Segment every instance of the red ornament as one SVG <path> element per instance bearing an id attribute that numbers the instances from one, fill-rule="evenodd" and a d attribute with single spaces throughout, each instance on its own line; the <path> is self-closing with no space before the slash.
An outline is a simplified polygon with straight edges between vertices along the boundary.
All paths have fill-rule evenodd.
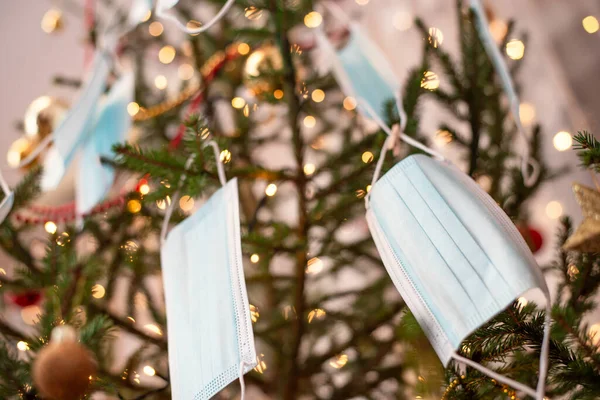
<path id="1" fill-rule="evenodd" d="M 540 232 L 534 228 L 530 226 L 518 225 L 518 229 L 528 245 L 530 249 L 534 254 L 542 248 L 543 244 L 543 238 Z"/>
<path id="2" fill-rule="evenodd" d="M 29 291 L 17 293 L 11 293 L 7 294 L 8 299 L 13 303 L 18 306 L 23 308 L 34 305 L 38 304 L 41 300 L 42 296 L 41 292 L 34 290 L 29 290 Z"/>

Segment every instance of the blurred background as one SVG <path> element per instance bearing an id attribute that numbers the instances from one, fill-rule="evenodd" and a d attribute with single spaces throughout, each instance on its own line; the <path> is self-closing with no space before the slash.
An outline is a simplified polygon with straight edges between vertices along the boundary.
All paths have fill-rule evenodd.
<path id="1" fill-rule="evenodd" d="M 576 165 L 574 152 L 570 151 L 570 136 L 558 132 L 574 133 L 586 129 L 598 135 L 599 131 L 600 81 L 597 74 L 600 63 L 600 32 L 598 26 L 600 3 L 596 0 L 507 0 L 488 4 L 498 21 L 516 20 L 515 40 L 527 42 L 523 49 L 517 45 L 513 58 L 523 63 L 518 79 L 521 84 L 522 118 L 525 124 L 541 123 L 546 137 L 544 151 L 551 166 Z M 83 1 L 20 0 L 3 2 L 0 6 L 0 47 L 4 56 L 0 68 L 0 86 L 2 90 L 2 106 L 0 110 L 0 147 L 2 151 L 0 166 L 10 183 L 15 183 L 22 174 L 7 165 L 6 154 L 11 144 L 23 134 L 19 127 L 29 103 L 41 95 L 59 96 L 71 101 L 75 92 L 52 84 L 55 77 L 81 78 L 85 56 Z M 437 28 L 443 46 L 451 51 L 455 50 L 458 42 L 454 0 L 357 0 L 344 2 L 344 6 L 368 31 L 390 59 L 398 76 L 403 79 L 410 68 L 421 60 L 422 39 L 413 23 L 414 16 L 422 18 L 429 26 Z M 537 255 L 542 262 L 553 255 L 552 242 L 558 217 L 562 214 L 570 214 L 577 223 L 580 219 L 580 211 L 570 188 L 574 181 L 592 184 L 589 176 L 571 167 L 571 173 L 545 186 L 531 205 L 533 227 L 542 234 L 545 243 Z M 439 120 L 445 117 L 442 110 L 432 108 L 425 113 L 424 131 L 434 136 Z M 165 29 L 165 35 L 181 35 L 174 29 Z M 501 23 L 494 27 L 500 35 L 505 27 Z"/>

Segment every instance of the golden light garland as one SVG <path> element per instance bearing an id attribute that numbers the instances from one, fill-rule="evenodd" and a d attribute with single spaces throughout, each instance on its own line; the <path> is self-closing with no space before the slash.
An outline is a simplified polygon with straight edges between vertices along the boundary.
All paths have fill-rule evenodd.
<path id="1" fill-rule="evenodd" d="M 133 116 L 133 121 L 145 121 L 161 115 L 179 106 L 196 94 L 203 87 L 200 81 L 187 87 L 176 96 L 156 105 L 146 108 L 140 107 L 139 111 Z M 201 75 L 204 80 L 209 80 L 214 76 L 216 72 L 223 64 L 223 63 L 240 55 L 238 48 L 241 43 L 231 43 L 224 51 L 219 51 L 213 54 L 205 63 L 200 70 Z"/>

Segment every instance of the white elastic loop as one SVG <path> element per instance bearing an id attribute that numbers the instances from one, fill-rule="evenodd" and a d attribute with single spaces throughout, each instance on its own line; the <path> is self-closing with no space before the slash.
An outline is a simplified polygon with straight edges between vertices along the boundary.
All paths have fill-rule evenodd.
<path id="1" fill-rule="evenodd" d="M 191 29 L 184 25 L 176 16 L 164 11 L 157 3 L 156 12 L 159 17 L 165 18 L 174 22 L 178 25 L 180 29 L 189 34 L 196 34 L 201 33 L 207 30 L 224 17 L 224 16 L 235 3 L 235 0 L 228 0 L 223 6 L 217 14 L 208 22 L 200 27 Z"/>
<path id="2" fill-rule="evenodd" d="M 223 164 L 221 160 L 221 153 L 220 149 L 215 141 L 211 140 L 204 145 L 206 146 L 210 145 L 213 148 L 216 161 L 218 175 L 221 185 L 224 186 L 226 185 L 227 181 L 225 174 L 224 168 Z"/>
<path id="3" fill-rule="evenodd" d="M 180 178 L 177 189 L 171 200 L 171 202 L 166 210 L 161 230 L 160 239 L 161 245 L 164 244 L 168 231 L 169 222 L 173 212 L 175 204 L 178 203 L 179 197 L 179 191 L 184 182 L 187 178 L 187 174 L 183 173 Z M 220 159 L 220 150 L 217 144 L 213 139 L 204 144 L 204 148 L 209 145 L 213 148 L 215 156 L 219 180 L 223 187 L 227 183 L 223 165 Z M 197 154 L 193 153 L 187 158 L 184 168 L 186 172 L 189 170 Z"/>
<path id="4" fill-rule="evenodd" d="M 467 358 L 461 356 L 454 352 L 452 358 L 477 370 L 500 382 L 507 384 L 513 388 L 521 391 L 538 400 L 544 400 L 546 381 L 548 371 L 549 357 L 550 334 L 551 328 L 551 300 L 547 295 L 546 299 L 547 303 L 545 313 L 543 338 L 540 350 L 539 375 L 537 386 L 535 390 L 523 384 L 495 372 Z"/>
<path id="5" fill-rule="evenodd" d="M 521 168 L 525 186 L 530 187 L 536 182 L 539 175 L 539 167 L 535 161 L 530 159 L 530 154 L 531 150 L 527 135 L 521 123 L 519 110 L 520 102 L 511 77 L 501 52 L 493 39 L 489 30 L 489 25 L 482 6 L 480 0 L 470 0 L 470 6 L 476 18 L 476 26 L 485 49 L 500 78 L 509 101 L 509 107 L 519 133 L 525 141 L 525 146 Z M 531 173 L 529 167 L 532 167 Z"/>
<path id="6" fill-rule="evenodd" d="M 383 122 L 369 104 L 363 98 L 358 98 L 357 100 L 360 107 L 364 109 L 367 113 L 371 119 L 372 119 L 380 126 L 382 130 L 390 136 L 393 134 L 392 129 Z M 399 137 L 408 144 L 421 150 L 443 161 L 446 159 L 441 154 L 417 141 L 409 136 L 405 134 L 401 131 L 399 134 Z M 406 121 L 406 114 L 403 119 L 401 116 L 402 120 Z M 404 121 L 404 126 L 406 123 Z"/>
<path id="7" fill-rule="evenodd" d="M 243 360 L 240 363 L 239 378 L 241 395 L 240 393 L 240 400 L 244 400 L 245 396 L 245 390 L 244 371 L 244 366 L 248 364 Z"/>
<path id="8" fill-rule="evenodd" d="M 529 387 L 512 379 L 508 378 L 473 361 L 467 358 L 461 356 L 456 353 L 455 352 L 452 356 L 454 359 L 467 365 L 481 372 L 498 381 L 508 385 L 517 390 L 519 390 L 537 399 L 536 391 Z"/>

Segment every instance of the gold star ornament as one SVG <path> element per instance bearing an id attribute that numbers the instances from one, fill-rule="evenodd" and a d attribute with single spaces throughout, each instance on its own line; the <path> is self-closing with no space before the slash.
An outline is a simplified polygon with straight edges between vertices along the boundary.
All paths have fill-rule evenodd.
<path id="1" fill-rule="evenodd" d="M 583 252 L 600 252 L 600 192 L 586 186 L 575 183 L 573 188 L 577 201 L 581 207 L 584 220 L 574 233 L 568 238 L 563 247 L 566 250 L 571 250 Z"/>

